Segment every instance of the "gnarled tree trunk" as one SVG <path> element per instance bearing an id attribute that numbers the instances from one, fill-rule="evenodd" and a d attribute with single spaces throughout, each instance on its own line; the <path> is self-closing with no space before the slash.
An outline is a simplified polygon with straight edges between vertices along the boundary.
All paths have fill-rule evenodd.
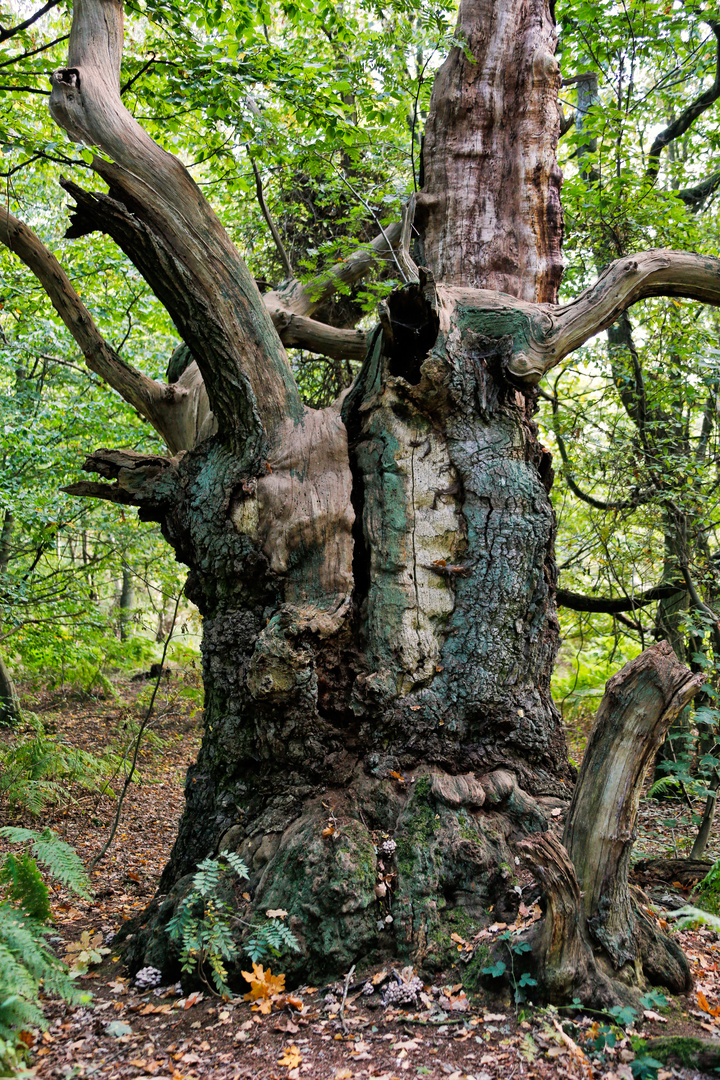
<path id="1" fill-rule="evenodd" d="M 571 778 L 560 719 L 548 687 L 557 647 L 550 459 L 539 445 L 534 423 L 535 391 L 512 383 L 505 370 L 524 317 L 505 304 L 489 312 L 477 287 L 498 288 L 530 302 L 555 298 L 560 269 L 559 175 L 553 158 L 558 125 L 554 26 L 546 2 L 466 7 L 459 16 L 478 63 L 470 66 L 462 49 L 453 50 L 436 86 L 425 147 L 425 188 L 419 200 L 424 259 L 444 285 L 426 273 L 389 298 L 359 378 L 341 405 L 278 424 L 264 451 L 229 452 L 220 442 L 206 442 L 156 482 L 166 493 L 156 515 L 191 568 L 187 592 L 203 613 L 206 732 L 199 760 L 188 778 L 186 814 L 161 889 L 171 889 L 206 854 L 232 847 L 249 863 L 254 909 L 285 908 L 303 944 L 301 966 L 311 977 L 348 968 L 356 959 L 384 949 L 440 965 L 446 963 L 447 924 L 481 919 L 502 884 L 512 838 L 547 827 L 543 798 L 569 798 Z M 491 223 L 470 190 L 465 205 L 438 206 L 462 192 L 457 175 L 473 151 L 479 164 L 471 173 L 495 207 Z M 520 92 L 527 104 L 522 145 L 512 149 L 514 129 L 493 127 L 493 108 L 509 116 Z M 161 920 L 139 938 L 145 962 L 160 964 L 168 947 Z M 486 227 L 504 239 L 476 247 L 471 270 L 459 259 L 465 233 L 481 238 Z M 502 85 L 502 48 L 516 37 L 516 83 Z M 499 20 L 491 49 L 481 50 L 486 19 Z M 397 844 L 393 857 L 377 855 L 377 843 L 387 833 Z M 462 99 L 448 121 L 448 86 L 460 86 Z M 379 900 L 375 887 L 382 873 L 393 875 L 390 889 Z M 94 212 L 89 200 L 74 190 L 86 218 Z M 533 205 L 531 220 L 518 217 L 518 206 Z M 510 228 L 517 233 L 512 252 L 503 241 Z M 477 155 L 477 138 L 488 137 L 487 153 Z M 453 244 L 435 225 L 445 219 Z M 499 153 L 506 168 L 490 167 Z"/>
<path id="2" fill-rule="evenodd" d="M 386 951 L 442 967 L 450 956 L 450 926 L 471 930 L 501 890 L 516 840 L 547 829 L 549 807 L 570 798 L 572 778 L 560 719 L 549 692 L 557 644 L 550 455 L 539 445 L 533 417 L 540 376 L 644 295 L 684 295 L 719 302 L 718 262 L 672 251 L 647 253 L 611 264 L 593 289 L 563 308 L 556 305 L 562 229 L 555 147 L 558 131 L 556 42 L 551 0 L 465 1 L 458 17 L 465 45 L 453 49 L 436 80 L 425 141 L 423 189 L 417 200 L 422 270 L 409 259 L 406 222 L 308 287 L 294 281 L 261 298 L 236 249 L 183 166 L 156 146 L 125 109 L 118 93 L 123 14 L 118 0 L 75 0 L 68 67 L 54 74 L 50 109 L 71 136 L 103 151 L 93 162 L 110 191 L 90 192 L 63 181 L 77 205 L 70 236 L 101 229 L 127 253 L 170 312 L 185 344 L 173 357 L 164 388 L 128 366 L 103 340 L 60 267 L 27 228 L 3 212 L 0 237 L 35 271 L 92 367 L 161 431 L 173 457 L 99 449 L 84 466 L 106 480 L 77 483 L 69 491 L 139 507 L 141 518 L 157 521 L 189 573 L 186 592 L 202 612 L 205 727 L 202 749 L 188 776 L 186 809 L 159 896 L 134 932 L 133 962 L 168 965 L 167 920 L 198 860 L 221 850 L 237 850 L 251 870 L 247 916 L 284 907 L 303 948 L 293 970 L 315 979 Z M 407 283 L 387 300 L 374 333 L 328 327 L 313 317 L 339 284 L 358 280 L 372 262 L 396 246 Z M 345 356 L 367 349 L 362 370 L 349 392 L 332 407 L 314 412 L 301 402 L 282 341 Z"/>

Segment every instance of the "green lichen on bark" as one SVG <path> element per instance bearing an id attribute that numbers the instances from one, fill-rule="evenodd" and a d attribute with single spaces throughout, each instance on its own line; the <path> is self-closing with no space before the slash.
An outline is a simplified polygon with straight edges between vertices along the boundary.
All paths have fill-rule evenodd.
<path id="1" fill-rule="evenodd" d="M 283 907 L 303 947 L 300 956 L 286 960 L 288 973 L 318 979 L 344 971 L 364 957 L 398 955 L 437 969 L 454 959 L 448 926 L 479 926 L 509 881 L 501 866 L 512 865 L 511 842 L 546 821 L 531 793 L 563 794 L 568 777 L 561 726 L 549 694 L 549 674 L 558 639 L 554 613 L 553 518 L 546 490 L 548 473 L 532 421 L 533 400 L 515 390 L 502 373 L 508 334 L 489 342 L 464 312 L 441 331 L 428 355 L 407 356 L 379 335 L 341 414 L 348 434 L 347 487 L 352 499 L 351 516 L 325 502 L 329 520 L 353 521 L 352 550 L 337 548 L 329 564 L 323 530 L 311 520 L 297 528 L 291 514 L 270 545 L 268 506 L 286 490 L 304 506 L 323 437 L 338 421 L 282 429 L 291 446 L 275 445 L 271 474 L 262 456 L 238 460 L 213 439 L 180 459 L 173 482 L 178 496 L 164 507 L 163 528 L 190 569 L 188 591 L 204 618 L 205 734 L 198 760 L 187 775 L 187 804 L 175 850 L 160 887 L 167 892 L 223 841 L 247 859 L 253 913 Z M 376 898 L 377 862 L 374 840 L 390 835 L 397 845 L 384 870 L 396 874 L 387 899 Z M 134 963 L 156 940 L 158 917 L 133 944 Z M 323 574 L 350 587 L 323 594 Z M 402 299 L 403 318 L 412 317 L 413 289 Z M 322 836 L 330 814 L 339 826 L 332 837 Z M 329 468 L 343 470 L 336 450 Z"/>

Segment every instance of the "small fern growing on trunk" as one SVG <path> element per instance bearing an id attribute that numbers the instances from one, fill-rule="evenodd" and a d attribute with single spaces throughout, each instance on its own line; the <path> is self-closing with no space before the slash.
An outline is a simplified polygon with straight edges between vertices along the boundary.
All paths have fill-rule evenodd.
<path id="1" fill-rule="evenodd" d="M 193 878 L 191 890 L 179 905 L 176 915 L 171 919 L 166 928 L 172 940 L 179 943 L 182 972 L 199 975 L 205 984 L 223 998 L 231 997 L 226 962 L 234 962 L 244 951 L 254 963 L 269 954 L 279 956 L 285 949 L 300 950 L 296 937 L 281 920 L 288 912 L 269 912 L 267 920 L 256 927 L 239 917 L 233 909 L 227 884 L 228 868 L 242 880 L 249 880 L 248 868 L 235 852 L 225 852 L 218 858 L 207 858 L 199 864 Z M 238 945 L 236 932 L 239 927 L 253 928 L 242 950 Z"/>

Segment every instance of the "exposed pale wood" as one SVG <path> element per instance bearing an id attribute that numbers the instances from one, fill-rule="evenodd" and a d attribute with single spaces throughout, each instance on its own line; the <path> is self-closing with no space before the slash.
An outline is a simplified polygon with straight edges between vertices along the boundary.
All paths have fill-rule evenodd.
<path id="1" fill-rule="evenodd" d="M 74 0 L 68 67 L 53 73 L 50 106 L 53 116 L 74 140 L 97 147 L 116 162 L 115 166 L 96 155 L 93 168 L 109 183 L 112 195 L 88 197 L 68 184 L 88 217 L 112 215 L 107 229 L 136 264 L 169 311 L 199 365 L 221 431 L 234 442 L 274 430 L 285 417 L 300 417 L 303 409 L 287 359 L 253 279 L 210 206 L 181 162 L 158 147 L 126 109 L 120 97 L 119 76 L 123 34 L 123 9 L 120 0 Z"/>
<path id="2" fill-rule="evenodd" d="M 560 201 L 561 174 L 555 159 L 560 120 L 558 105 L 559 67 L 554 55 L 557 38 L 551 0 L 462 0 L 458 18 L 458 33 L 464 44 L 453 49 L 435 79 L 423 149 L 424 188 L 418 197 L 417 223 L 424 242 L 424 262 L 442 283 L 496 289 L 528 301 L 555 301 L 561 274 L 562 211 Z"/>
<path id="3" fill-rule="evenodd" d="M 265 294 L 263 298 L 266 306 L 271 315 L 277 310 L 301 316 L 310 316 L 341 288 L 354 284 L 363 279 L 380 261 L 389 257 L 392 252 L 388 242 L 395 248 L 401 243 L 402 226 L 399 222 L 389 226 L 369 244 L 361 247 L 328 271 L 320 274 L 305 284 L 294 279 L 278 289 Z"/>
<path id="4" fill-rule="evenodd" d="M 138 506 L 147 511 L 157 506 L 161 501 L 170 499 L 172 491 L 174 470 L 182 455 L 171 458 L 158 455 L 143 454 L 130 450 L 100 448 L 93 452 L 83 464 L 83 471 L 94 473 L 115 482 L 111 485 L 92 481 L 82 481 L 63 488 L 67 493 L 78 496 L 95 497 L 121 504 Z"/>
<path id="5" fill-rule="evenodd" d="M 368 333 L 361 330 L 337 328 L 310 318 L 275 308 L 271 313 L 273 321 L 284 345 L 298 347 L 332 358 L 355 360 L 364 360 L 368 343 Z"/>
<path id="6" fill-rule="evenodd" d="M 538 966 L 538 981 L 551 1000 L 557 1001 L 567 999 L 574 987 L 581 985 L 588 989 L 588 973 L 594 966 L 591 951 L 584 928 L 581 894 L 574 868 L 565 849 L 557 836 L 548 831 L 519 842 L 516 851 L 541 884 L 547 904 L 546 914 L 533 945 L 533 953 Z"/>
<path id="7" fill-rule="evenodd" d="M 586 750 L 567 820 L 563 838 L 583 893 L 583 907 L 591 932 L 618 968 L 636 961 L 638 951 L 635 926 L 636 920 L 628 887 L 628 872 L 640 794 L 646 771 L 672 722 L 703 684 L 703 674 L 693 674 L 678 662 L 669 644 L 663 640 L 641 654 L 608 682 Z"/>
<path id="8" fill-rule="evenodd" d="M 352 482 L 349 465 L 346 430 L 340 416 L 340 408 L 335 405 L 322 410 L 308 412 L 302 422 L 297 425 L 288 420 L 280 431 L 277 447 L 269 458 L 269 471 L 257 481 L 259 532 L 271 569 L 277 573 L 288 574 L 287 601 L 300 603 L 311 598 L 323 601 L 329 609 L 336 606 L 337 598 L 349 595 L 352 588 L 352 560 L 353 548 L 351 532 L 355 517 L 351 502 Z M 314 550 L 322 555 L 310 576 L 308 567 L 296 582 L 289 565 L 296 550 Z"/>

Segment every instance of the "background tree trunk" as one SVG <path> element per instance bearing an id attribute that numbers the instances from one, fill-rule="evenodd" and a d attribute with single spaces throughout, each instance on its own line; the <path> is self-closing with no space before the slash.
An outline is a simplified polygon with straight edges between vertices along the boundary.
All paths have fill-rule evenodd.
<path id="1" fill-rule="evenodd" d="M 19 722 L 21 718 L 21 710 L 20 703 L 16 688 L 4 658 L 0 655 L 0 724 L 13 724 Z"/>
<path id="2" fill-rule="evenodd" d="M 21 710 L 18 694 L 10 672 L 1 653 L 0 656 L 0 723 L 11 724 L 17 723 L 21 718 Z M 6 511 L 3 520 L 2 528 L 0 532 L 0 588 L 2 584 L 2 580 L 8 569 L 10 557 L 13 531 L 15 522 L 13 516 L 10 511 Z"/>
<path id="3" fill-rule="evenodd" d="M 120 595 L 118 601 L 119 623 L 119 634 L 122 641 L 126 640 L 128 633 L 128 627 L 132 618 L 132 612 L 134 605 L 134 598 L 133 575 L 132 570 L 123 559 L 122 568 L 122 578 Z"/>

